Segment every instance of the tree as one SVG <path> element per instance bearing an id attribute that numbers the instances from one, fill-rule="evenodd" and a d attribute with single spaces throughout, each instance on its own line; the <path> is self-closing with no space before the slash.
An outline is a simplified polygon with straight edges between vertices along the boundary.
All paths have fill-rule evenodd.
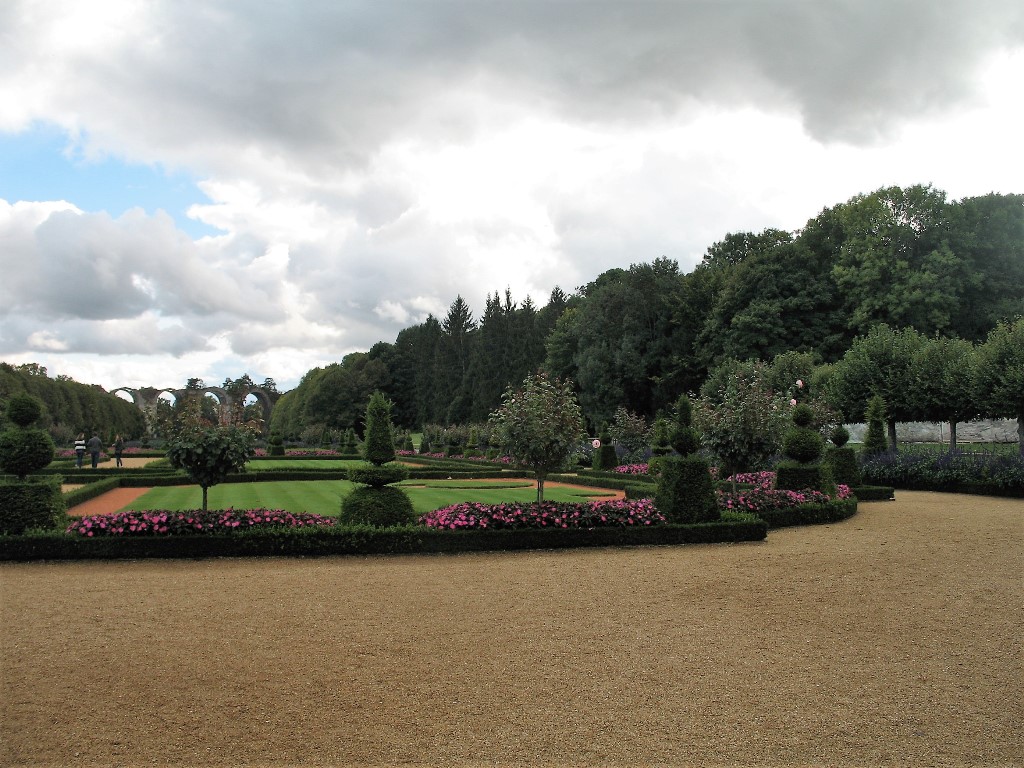
<path id="1" fill-rule="evenodd" d="M 207 511 L 208 489 L 221 482 L 231 473 L 244 471 L 245 465 L 254 455 L 254 436 L 252 430 L 246 427 L 234 425 L 211 426 L 193 422 L 185 426 L 169 440 L 166 455 L 172 466 L 183 470 L 192 482 L 199 485 L 202 490 L 202 509 Z"/>
<path id="2" fill-rule="evenodd" d="M 412 503 L 403 489 L 391 485 L 408 478 L 409 472 L 405 466 L 394 463 L 395 451 L 392 425 L 390 416 L 392 403 L 379 391 L 372 394 L 366 407 L 364 454 L 365 460 L 374 466 L 368 467 L 353 467 L 347 471 L 348 480 L 361 485 L 342 500 L 340 521 L 349 524 L 365 524 L 380 527 L 386 527 L 410 522 L 414 516 Z"/>
<path id="3" fill-rule="evenodd" d="M 518 463 L 532 470 L 537 477 L 538 503 L 543 501 L 544 481 L 548 474 L 561 468 L 586 437 L 581 409 L 576 400 L 571 382 L 549 378 L 544 372 L 527 377 L 517 389 L 509 388 L 503 396 L 503 405 L 490 416 L 489 421 L 503 449 Z"/>
<path id="4" fill-rule="evenodd" d="M 382 393 L 378 391 L 371 395 L 366 411 L 366 418 L 364 448 L 364 459 L 376 466 L 380 466 L 395 459 L 395 450 L 390 416 L 392 405 Z"/>
<path id="5" fill-rule="evenodd" d="M 737 366 L 716 391 L 704 395 L 695 405 L 694 420 L 702 436 L 702 441 L 721 461 L 722 477 L 761 468 L 781 447 L 782 437 L 789 421 L 788 399 L 772 391 L 766 384 L 766 366 L 758 361 Z"/>
<path id="6" fill-rule="evenodd" d="M 997 418 L 1017 418 L 1018 443 L 1020 454 L 1024 457 L 1024 317 L 1019 317 L 1013 322 L 1000 322 L 990 333 L 978 351 L 976 382 L 977 390 L 981 395 L 984 415 Z"/>
<path id="7" fill-rule="evenodd" d="M 885 400 L 890 450 L 897 451 L 896 423 L 917 420 L 923 416 L 921 393 L 913 373 L 914 354 L 926 343 L 926 338 L 911 327 L 896 331 L 884 324 L 878 324 L 865 335 L 856 338 L 848 351 L 833 368 L 826 395 L 830 404 L 839 409 L 848 420 L 855 421 L 863 414 L 872 395 L 880 395 Z"/>
<path id="8" fill-rule="evenodd" d="M 929 421 L 946 421 L 949 425 L 949 446 L 951 452 L 955 450 L 957 438 L 957 423 L 977 417 L 981 413 L 979 391 L 975 383 L 975 372 L 976 350 L 969 341 L 953 338 L 934 337 L 925 341 L 912 358 L 911 367 L 924 418 Z"/>
<path id="9" fill-rule="evenodd" d="M 975 273 L 961 256 L 953 252 L 950 245 L 951 212 L 943 192 L 928 186 L 918 185 L 904 189 L 896 187 L 884 188 L 870 194 L 857 196 L 838 209 L 846 235 L 832 274 L 844 300 L 851 328 L 863 334 L 877 323 L 884 322 L 899 327 L 910 326 L 926 334 L 952 332 L 963 302 L 964 286 L 971 282 Z"/>

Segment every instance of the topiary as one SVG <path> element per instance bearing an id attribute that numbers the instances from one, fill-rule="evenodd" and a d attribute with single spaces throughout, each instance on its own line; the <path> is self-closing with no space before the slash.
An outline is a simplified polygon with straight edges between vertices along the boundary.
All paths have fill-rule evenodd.
<path id="1" fill-rule="evenodd" d="M 676 407 L 675 424 L 670 436 L 671 445 L 682 457 L 696 452 L 699 448 L 699 442 L 697 434 L 692 425 L 692 405 L 688 396 L 682 395 L 677 402 Z"/>
<path id="2" fill-rule="evenodd" d="M 388 527 L 409 524 L 415 521 L 415 513 L 411 500 L 400 488 L 389 486 L 377 488 L 365 486 L 358 487 L 342 500 L 339 522 L 348 525 L 368 525 L 376 527 Z"/>
<path id="3" fill-rule="evenodd" d="M 791 416 L 793 425 L 785 434 L 783 440 L 783 453 L 789 460 L 779 464 L 776 471 L 776 488 L 787 490 L 801 490 L 807 488 L 829 492 L 833 491 L 831 479 L 827 471 L 823 471 L 819 461 L 824 445 L 824 440 L 818 431 L 811 426 L 814 420 L 813 410 L 805 404 L 798 404 L 793 409 Z"/>
<path id="4" fill-rule="evenodd" d="M 659 416 L 655 420 L 653 428 L 651 451 L 652 457 L 664 456 L 670 454 L 672 450 L 670 439 L 670 428 L 667 420 L 663 417 Z"/>
<path id="5" fill-rule="evenodd" d="M 5 483 L 0 488 L 0 533 L 20 533 L 29 528 L 51 528 L 60 521 L 64 507 L 59 481 L 51 478 L 36 482 L 27 482 L 27 476 L 51 463 L 55 454 L 54 442 L 46 431 L 33 426 L 43 414 L 43 405 L 39 400 L 25 393 L 18 393 L 9 398 L 5 411 L 10 426 L 0 434 L 0 469 L 17 477 L 18 481 Z"/>
<path id="6" fill-rule="evenodd" d="M 842 425 L 837 425 L 830 434 L 830 441 L 838 448 L 845 446 L 849 439 L 850 435 L 848 430 Z"/>
<path id="7" fill-rule="evenodd" d="M 367 408 L 363 452 L 364 458 L 371 463 L 378 466 L 393 461 L 395 457 L 395 450 L 390 419 L 392 404 L 381 391 L 376 391 L 370 398 Z"/>
<path id="8" fill-rule="evenodd" d="M 708 462 L 697 454 L 699 443 L 696 432 L 692 427 L 692 406 L 688 396 L 684 395 L 677 402 L 675 412 L 675 423 L 670 433 L 671 445 L 680 456 L 666 456 L 658 460 L 657 487 L 654 504 L 670 522 L 689 523 L 717 521 L 720 517 L 715 489 Z"/>
<path id="9" fill-rule="evenodd" d="M 655 495 L 655 505 L 670 523 L 692 523 L 711 522 L 721 519 L 714 484 L 707 461 L 697 454 L 678 457 L 667 457 L 661 462 Z"/>
<path id="10" fill-rule="evenodd" d="M 884 424 L 886 417 L 886 405 L 884 400 L 880 395 L 875 395 L 868 401 L 865 413 L 865 419 L 867 423 L 867 428 L 861 452 L 866 456 L 870 456 L 887 451 L 888 443 L 885 434 Z"/>
<path id="11" fill-rule="evenodd" d="M 0 469 L 24 481 L 29 474 L 45 467 L 51 463 L 55 454 L 55 447 L 51 437 L 46 431 L 33 426 L 43 414 L 43 403 L 31 395 L 19 393 L 12 396 L 8 401 L 5 412 L 11 424 L 0 436 Z"/>
<path id="12" fill-rule="evenodd" d="M 269 447 L 268 454 L 272 456 L 281 456 L 285 455 L 284 439 L 279 432 L 272 432 L 269 438 L 268 443 Z"/>
<path id="13" fill-rule="evenodd" d="M 615 448 L 606 427 L 601 432 L 598 445 L 595 448 L 592 461 L 592 467 L 594 470 L 605 471 L 613 470 L 618 464 L 618 460 Z"/>

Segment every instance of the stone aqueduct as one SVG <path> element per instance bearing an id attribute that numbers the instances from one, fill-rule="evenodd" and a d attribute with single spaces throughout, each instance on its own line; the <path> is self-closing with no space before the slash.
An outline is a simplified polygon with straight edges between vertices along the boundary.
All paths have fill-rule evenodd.
<path id="1" fill-rule="evenodd" d="M 174 388 L 159 388 L 145 387 L 139 388 L 119 387 L 110 391 L 111 395 L 122 391 L 129 395 L 136 406 L 143 412 L 147 425 L 150 429 L 156 412 L 157 404 L 162 395 L 168 394 L 176 399 L 193 395 L 213 395 L 218 401 L 222 420 L 226 420 L 227 416 L 236 405 L 244 404 L 250 395 L 255 397 L 262 410 L 264 431 L 269 430 L 270 419 L 275 403 L 281 394 L 258 386 L 247 387 L 233 394 L 224 388 L 216 386 L 206 386 L 198 389 Z"/>

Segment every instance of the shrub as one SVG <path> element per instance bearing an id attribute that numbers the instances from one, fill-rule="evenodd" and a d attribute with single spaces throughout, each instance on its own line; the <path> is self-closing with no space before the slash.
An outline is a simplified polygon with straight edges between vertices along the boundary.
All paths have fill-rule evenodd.
<path id="1" fill-rule="evenodd" d="M 707 461 L 696 454 L 663 460 L 661 466 L 661 473 L 658 478 L 655 503 L 659 510 L 672 523 L 693 523 L 710 522 L 719 519 L 719 511 L 716 501 L 714 481 L 711 476 Z"/>
<path id="2" fill-rule="evenodd" d="M 592 467 L 594 470 L 603 471 L 613 470 L 618 464 L 618 460 L 615 448 L 607 431 L 602 431 L 599 439 L 600 445 L 594 449 Z"/>
<path id="3" fill-rule="evenodd" d="M 827 467 L 834 482 L 852 487 L 859 486 L 862 481 L 861 476 L 860 463 L 854 448 L 837 445 L 827 449 L 823 458 L 823 462 Z"/>
<path id="4" fill-rule="evenodd" d="M 379 466 L 355 467 L 347 469 L 347 479 L 354 483 L 364 484 L 373 488 L 378 488 L 407 479 L 409 475 L 409 468 L 396 463 L 392 463 Z"/>
<path id="5" fill-rule="evenodd" d="M 385 485 L 377 488 L 365 486 L 359 487 L 354 490 L 342 500 L 339 522 L 349 525 L 368 525 L 376 527 L 388 527 L 409 524 L 416 518 L 411 501 L 401 488 Z"/>
<path id="6" fill-rule="evenodd" d="M 318 526 L 333 526 L 334 520 L 319 515 L 266 509 L 242 510 L 193 510 L 179 511 L 157 510 L 128 511 L 102 515 L 86 516 L 71 523 L 66 529 L 66 533 L 87 537 L 105 537 L 116 536 L 127 537 L 224 534 L 262 528 Z"/>
<path id="7" fill-rule="evenodd" d="M 269 443 L 269 447 L 268 454 L 271 456 L 284 456 L 285 454 L 284 440 L 280 433 L 276 432 L 271 433 L 268 443 Z"/>
<path id="8" fill-rule="evenodd" d="M 834 446 L 838 448 L 845 446 L 849 439 L 850 435 L 848 430 L 841 424 L 834 427 L 830 434 L 830 439 Z"/>
<path id="9" fill-rule="evenodd" d="M 364 453 L 365 460 L 378 466 L 395 460 L 395 451 L 391 421 L 390 422 L 392 404 L 379 390 L 371 396 L 367 408 L 366 417 Z"/>
<path id="10" fill-rule="evenodd" d="M 436 510 L 421 516 L 418 521 L 427 527 L 453 530 L 543 528 L 591 528 L 625 526 L 647 526 L 666 522 L 664 517 L 649 498 L 633 500 L 600 501 L 576 503 L 541 502 L 534 504 L 509 504 L 489 505 L 472 502 L 458 504 Z"/>
<path id="11" fill-rule="evenodd" d="M 882 397 L 875 395 L 868 402 L 865 413 L 865 419 L 867 423 L 867 429 L 862 447 L 863 456 L 868 457 L 885 452 L 889 448 L 885 433 L 884 425 L 886 417 L 886 405 Z"/>
<path id="12" fill-rule="evenodd" d="M 28 475 L 45 467 L 53 461 L 55 454 L 55 447 L 51 437 L 46 431 L 33 426 L 43 414 L 43 403 L 33 396 L 22 393 L 18 393 L 11 396 L 6 405 L 5 414 L 11 425 L 0 434 L 0 470 L 17 476 L 23 482 Z"/>
<path id="13" fill-rule="evenodd" d="M 0 534 L 19 534 L 31 529 L 48 529 L 60 526 L 63 522 L 65 510 L 59 477 L 48 477 L 28 482 L 0 483 Z"/>
<path id="14" fill-rule="evenodd" d="M 823 440 L 820 434 L 814 430 L 806 427 L 795 427 L 787 432 L 783 441 L 783 451 L 786 456 L 794 461 L 802 463 L 811 463 L 820 457 L 823 447 Z"/>
<path id="15" fill-rule="evenodd" d="M 825 492 L 831 487 L 831 476 L 825 467 L 816 463 L 808 464 L 792 461 L 782 461 L 777 468 L 776 489 L 789 490 L 814 489 Z"/>

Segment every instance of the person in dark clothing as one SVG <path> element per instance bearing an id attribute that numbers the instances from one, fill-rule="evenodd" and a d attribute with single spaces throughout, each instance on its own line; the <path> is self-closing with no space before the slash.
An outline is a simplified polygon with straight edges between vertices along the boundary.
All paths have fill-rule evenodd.
<path id="1" fill-rule="evenodd" d="M 88 450 L 91 456 L 91 462 L 92 468 L 97 468 L 99 458 L 102 448 L 102 443 L 98 436 L 94 433 L 87 443 Z"/>
<path id="2" fill-rule="evenodd" d="M 122 456 L 124 444 L 122 436 L 118 434 L 115 438 L 113 445 L 116 467 L 122 467 Z"/>

